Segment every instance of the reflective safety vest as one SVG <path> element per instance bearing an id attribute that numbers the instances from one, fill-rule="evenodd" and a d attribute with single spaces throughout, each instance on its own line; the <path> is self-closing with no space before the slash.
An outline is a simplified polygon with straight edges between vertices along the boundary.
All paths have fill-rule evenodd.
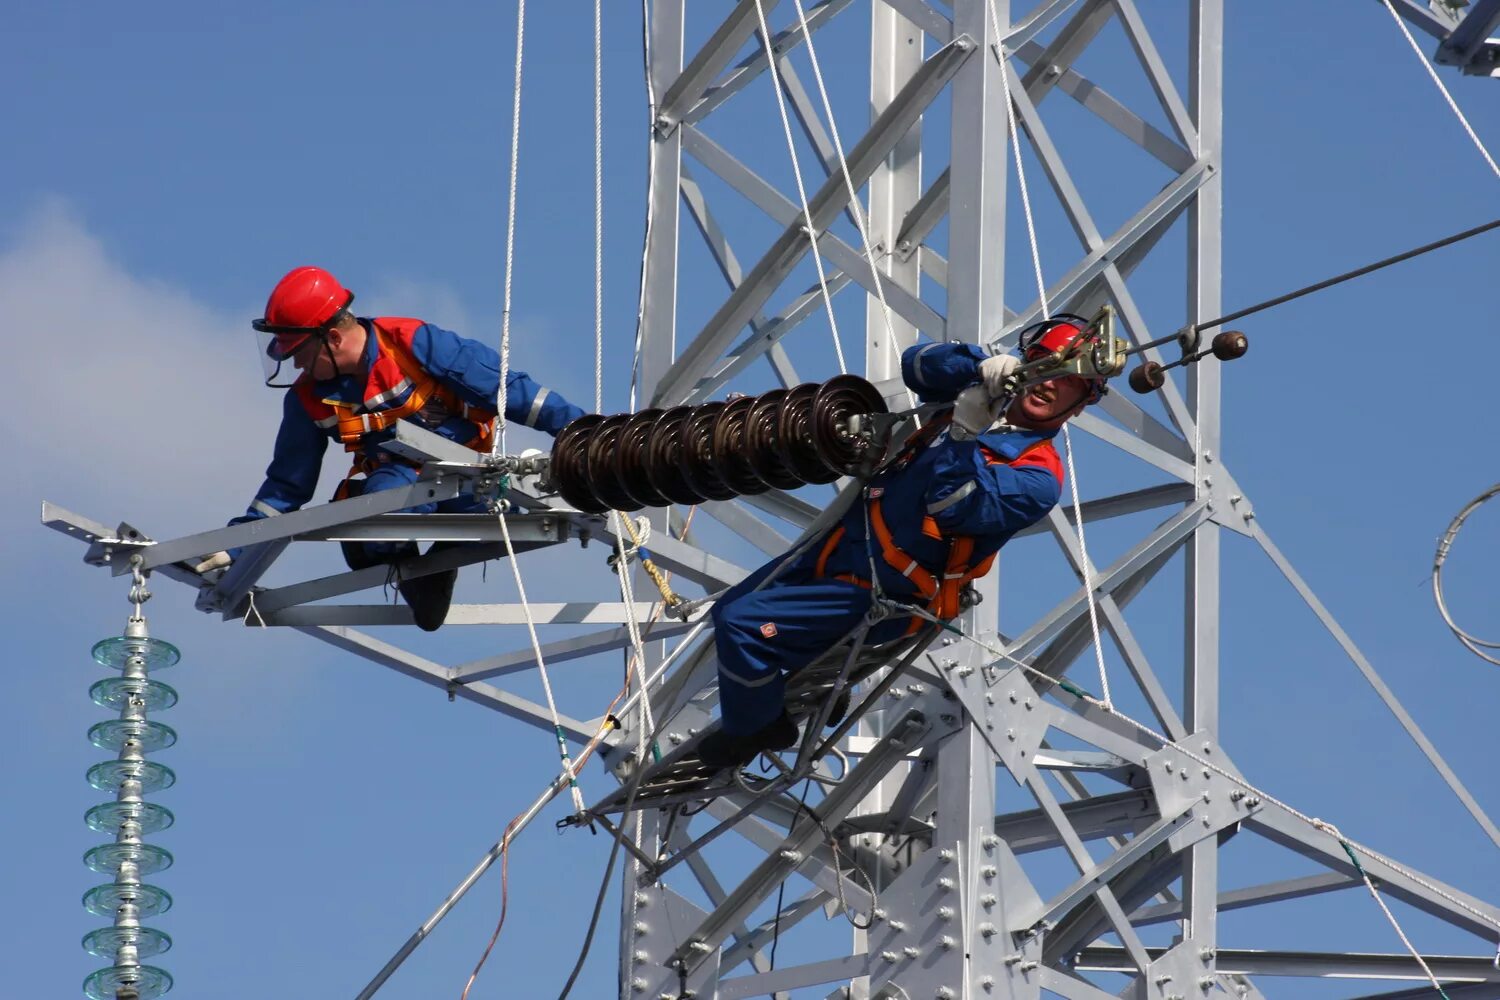
<path id="1" fill-rule="evenodd" d="M 977 563 L 972 562 L 975 538 L 963 535 L 949 536 L 950 547 L 941 576 L 936 575 L 896 545 L 882 513 L 880 497 L 868 501 L 870 522 L 875 539 L 879 544 L 883 561 L 912 583 L 931 614 L 943 620 L 954 618 L 962 608 L 962 591 L 968 584 L 988 573 L 994 562 L 996 553 L 992 553 Z M 821 551 L 815 567 L 815 575 L 825 577 L 827 560 L 846 533 L 841 524 L 830 534 Z M 932 516 L 923 518 L 922 534 L 937 540 L 944 538 Z M 871 582 L 852 574 L 835 574 L 834 578 L 866 588 L 871 588 Z M 924 622 L 914 617 L 910 631 L 914 631 Z"/>
<path id="2" fill-rule="evenodd" d="M 941 574 L 933 567 L 926 566 L 897 546 L 882 510 L 882 490 L 872 497 L 866 490 L 869 530 L 879 547 L 882 560 L 911 583 L 930 614 L 945 621 L 957 616 L 964 606 L 963 591 L 969 584 L 987 574 L 993 565 L 997 552 L 992 552 L 975 563 L 976 537 L 968 535 L 944 535 L 934 518 L 928 514 L 923 517 L 921 531 L 926 538 L 949 543 Z M 932 442 L 947 424 L 939 418 L 916 433 L 890 467 L 898 473 L 906 468 L 921 449 Z M 832 531 L 823 545 L 814 568 L 814 575 L 828 578 L 827 563 L 846 533 L 842 523 Z M 1023 461 L 1040 448 L 1050 448 L 1050 440 L 1041 440 L 1008 462 L 985 449 L 991 464 L 1031 464 Z M 830 577 L 868 589 L 872 582 L 851 573 L 837 573 Z M 914 616 L 908 632 L 915 632 L 927 622 Z"/>
<path id="3" fill-rule="evenodd" d="M 434 425 L 452 415 L 475 423 L 479 433 L 463 445 L 477 451 L 489 449 L 493 438 L 495 410 L 469 406 L 422 367 L 411 349 L 412 334 L 423 324 L 421 320 L 384 317 L 370 321 L 379 348 L 365 385 L 365 398 L 357 403 L 318 397 L 313 379 L 305 372 L 295 384 L 295 392 L 309 416 L 318 427 L 334 434 L 344 445 L 346 451 L 359 454 L 349 474 L 370 473 L 380 461 L 363 454 L 361 442 L 364 435 L 392 428 L 398 421 L 421 413 Z M 396 399 L 403 400 L 392 407 L 379 408 Z"/>

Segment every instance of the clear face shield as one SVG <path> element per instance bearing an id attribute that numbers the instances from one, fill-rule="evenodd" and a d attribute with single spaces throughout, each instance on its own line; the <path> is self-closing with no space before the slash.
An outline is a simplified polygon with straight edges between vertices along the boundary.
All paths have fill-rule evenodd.
<path id="1" fill-rule="evenodd" d="M 278 328 L 274 330 L 257 323 L 254 328 L 258 356 L 262 365 L 266 386 L 276 388 L 289 387 L 295 383 L 303 368 L 310 368 L 316 359 L 317 352 L 324 348 L 323 330 Z M 302 363 L 300 368 L 297 363 L 300 356 Z"/>

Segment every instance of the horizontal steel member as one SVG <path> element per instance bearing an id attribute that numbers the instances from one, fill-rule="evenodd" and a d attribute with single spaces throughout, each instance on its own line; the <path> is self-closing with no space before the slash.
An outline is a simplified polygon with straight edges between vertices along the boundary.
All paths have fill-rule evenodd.
<path id="1" fill-rule="evenodd" d="M 413 541 L 502 542 L 504 537 L 496 516 L 482 513 L 464 514 L 431 513 L 416 516 L 403 514 L 383 514 L 296 535 L 294 541 Z M 506 523 L 512 542 L 547 542 L 563 540 L 570 535 L 571 521 L 553 514 L 511 513 L 506 515 Z"/>
<path id="2" fill-rule="evenodd" d="M 263 614 L 265 625 L 301 627 L 305 626 L 402 625 L 411 624 L 413 620 L 409 607 L 388 605 L 319 605 L 291 607 Z M 587 624 L 615 624 L 625 622 L 625 605 L 620 602 L 530 602 L 531 619 L 536 625 Z M 528 621 L 522 604 L 453 604 L 446 620 L 447 625 L 523 625 Z M 653 610 L 653 604 L 637 602 L 634 609 L 637 621 L 649 618 Z M 252 615 L 251 625 L 259 624 Z"/>
<path id="3" fill-rule="evenodd" d="M 1217 901 L 1217 912 L 1222 913 L 1238 909 L 1358 887 L 1363 888 L 1363 880 L 1335 873 L 1324 873 L 1220 892 Z M 1134 911 L 1131 915 L 1132 923 L 1138 926 L 1179 920 L 1184 910 L 1181 900 L 1153 905 Z"/>
<path id="4" fill-rule="evenodd" d="M 383 491 L 148 545 L 140 549 L 146 569 L 198 558 L 218 551 L 248 546 L 290 537 L 413 506 L 450 499 L 460 494 L 467 481 L 462 477 L 455 475 L 415 483 L 406 487 Z M 114 571 L 117 576 L 130 570 L 128 562 L 115 559 Z"/>
<path id="5" fill-rule="evenodd" d="M 632 645 L 629 626 L 595 632 L 541 645 L 543 663 L 554 664 Z M 537 666 L 537 653 L 529 646 L 513 652 L 472 661 L 453 668 L 450 674 L 452 680 L 460 684 L 523 671 Z M 671 621 L 660 621 L 648 628 L 642 628 L 642 640 L 648 642 L 674 637 L 692 629 L 694 624 Z"/>
<path id="6" fill-rule="evenodd" d="M 1088 840 L 1134 833 L 1158 819 L 1154 795 L 1150 789 L 1138 789 L 1060 804 L 1062 812 L 1082 840 Z M 995 818 L 994 832 L 1006 842 L 1014 853 L 1023 854 L 1060 845 L 1062 840 L 1044 810 L 1034 810 L 1000 815 Z"/>
<path id="7" fill-rule="evenodd" d="M 1387 954 L 1250 950 L 1218 948 L 1215 955 L 1215 967 L 1220 974 L 1407 980 L 1426 980 L 1425 974 L 1409 953 Z M 1493 957 L 1423 955 L 1435 978 L 1444 981 L 1500 983 L 1500 970 L 1496 970 Z M 1085 971 L 1135 971 L 1128 956 L 1118 947 L 1098 946 L 1083 949 L 1078 955 L 1075 968 Z M 1148 948 L 1152 960 L 1160 958 L 1168 949 Z"/>
<path id="8" fill-rule="evenodd" d="M 857 978 L 864 974 L 868 956 L 862 953 L 750 975 L 719 980 L 715 994 L 718 1000 L 740 1000 L 751 997 L 768 996 L 803 987 Z"/>

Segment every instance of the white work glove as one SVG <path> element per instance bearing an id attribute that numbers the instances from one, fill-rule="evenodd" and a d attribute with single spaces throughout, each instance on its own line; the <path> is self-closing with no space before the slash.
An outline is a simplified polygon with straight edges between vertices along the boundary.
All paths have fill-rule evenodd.
<path id="1" fill-rule="evenodd" d="M 230 555 L 225 551 L 220 551 L 205 557 L 191 568 L 210 584 L 218 582 L 232 562 Z"/>
<path id="2" fill-rule="evenodd" d="M 1011 383 L 1012 378 L 1022 362 L 1016 357 L 1008 353 L 987 358 L 979 364 L 979 370 L 983 385 L 991 398 L 996 399 L 1012 393 L 1015 387 Z"/>
<path id="3" fill-rule="evenodd" d="M 950 436 L 956 441 L 967 441 L 987 431 L 999 417 L 999 411 L 1002 401 L 991 398 L 985 385 L 975 385 L 966 389 L 958 395 L 953 408 Z"/>

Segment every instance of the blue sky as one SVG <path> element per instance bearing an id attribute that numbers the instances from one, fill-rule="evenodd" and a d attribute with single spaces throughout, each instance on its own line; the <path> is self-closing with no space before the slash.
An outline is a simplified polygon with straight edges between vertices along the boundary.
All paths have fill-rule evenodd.
<path id="1" fill-rule="evenodd" d="M 13 353 L 12 488 L 0 493 L 8 558 L 0 589 L 13 646 L 3 711 L 16 760 L 1 882 L 12 889 L 0 928 L 25 948 L 7 978 L 15 995 L 70 995 L 94 965 L 76 941 L 98 924 L 77 902 L 95 880 L 78 859 L 95 841 L 81 816 L 99 797 L 82 780 L 92 762 L 89 646 L 124 625 L 126 586 L 80 564 L 81 548 L 35 524 L 43 497 L 110 524 L 126 518 L 159 538 L 212 527 L 244 507 L 268 457 L 279 401 L 260 385 L 248 324 L 274 280 L 297 263 L 323 263 L 355 289 L 366 314 L 416 315 L 493 343 L 499 336 L 514 6 L 264 3 L 232 12 L 203 5 L 24 5 L 8 16 L 0 56 L 7 155 L 0 162 L 0 311 Z M 182 646 L 184 662 L 163 677 L 183 698 L 168 716 L 182 742 L 159 759 L 178 770 L 179 786 L 161 796 L 179 824 L 158 839 L 179 861 L 157 880 L 178 902 L 160 921 L 177 945 L 163 960 L 185 996 L 352 996 L 546 781 L 556 760 L 544 735 L 293 635 L 242 629 L 194 614 L 189 593 L 163 580 L 147 609 L 153 632 Z M 1492 815 L 1500 811 L 1494 719 L 1500 676 L 1449 639 L 1424 588 L 1435 539 L 1459 507 L 1496 478 L 1489 310 L 1499 255 L 1494 234 L 1245 321 L 1252 354 L 1225 372 L 1225 459 L 1275 539 L 1344 623 Z M 1500 189 L 1379 4 L 1232 3 L 1226 32 L 1224 305 L 1246 304 L 1494 217 Z M 1359 838 L 1480 895 L 1500 882 L 1498 856 L 1258 551 L 1225 539 L 1224 742 L 1247 775 Z M 513 327 L 517 364 L 586 406 L 592 385 L 589 7 L 531 5 Z M 515 849 L 510 923 L 473 997 L 551 996 L 571 967 L 608 846 L 604 837 L 552 834 L 553 807 Z M 606 410 L 625 408 L 643 203 L 644 151 L 638 9 L 615 3 L 606 11 Z M 1348 893 L 1297 905 L 1275 924 L 1225 919 L 1239 946 L 1400 949 L 1370 900 Z M 491 875 L 419 951 L 382 997 L 457 996 L 498 912 L 498 880 Z M 1497 634 L 1492 567 L 1500 520 L 1488 507 L 1473 519 L 1449 565 L 1454 610 L 1477 632 Z M 819 43 L 846 143 L 863 122 L 860 12 L 839 22 L 850 38 Z M 1016 620 L 1047 605 L 1068 581 L 1055 548 L 1019 545 L 1004 587 Z M 523 563 L 536 598 L 610 588 L 600 549 Z M 1087 195 L 1160 182 L 1123 152 L 1074 143 L 1064 149 Z M 725 114 L 765 139 L 745 157 L 779 180 L 790 178 L 769 89 L 743 93 Z M 398 640 L 446 663 L 523 644 L 524 635 L 448 631 Z M 571 669 L 558 682 L 564 711 L 592 717 L 619 672 L 614 660 Z M 1481 136 L 1500 147 L 1500 83 L 1442 75 Z M 1141 484 L 1140 474 L 1081 441 L 1078 476 L 1086 498 Z M 1140 605 L 1142 638 L 1168 662 L 1180 572 Z M 1045 270 L 1055 278 L 1076 248 L 1033 170 Z M 684 251 L 684 331 L 714 306 L 717 278 Z M 614 924 L 607 918 L 577 996 L 609 995 Z M 1185 318 L 1163 270 L 1146 305 L 1160 333 Z M 468 571 L 461 600 L 507 600 L 510 574 L 492 567 L 487 581 Z M 1410 916 L 1419 945 L 1473 953 L 1473 942 Z M 1079 68 L 1105 75 L 1124 50 L 1117 28 Z M 1011 306 L 1031 300 L 1028 269 L 1013 240 Z M 701 39 L 726 3 L 693 5 L 689 39 Z M 1131 540 L 1123 529 L 1089 537 L 1099 562 Z M 850 348 L 863 303 L 847 295 L 838 314 Z M 1247 852 L 1225 884 L 1243 884 L 1270 858 Z M 805 377 L 831 374 L 830 352 L 808 345 Z M 285 571 L 330 572 L 332 553 L 311 552 Z M 1062 131 L 1077 113 L 1059 96 L 1045 107 Z M 1152 25 L 1177 17 L 1177 2 L 1152 7 Z M 802 333 L 827 339 L 821 317 Z M 744 385 L 771 386 L 762 367 Z"/>

